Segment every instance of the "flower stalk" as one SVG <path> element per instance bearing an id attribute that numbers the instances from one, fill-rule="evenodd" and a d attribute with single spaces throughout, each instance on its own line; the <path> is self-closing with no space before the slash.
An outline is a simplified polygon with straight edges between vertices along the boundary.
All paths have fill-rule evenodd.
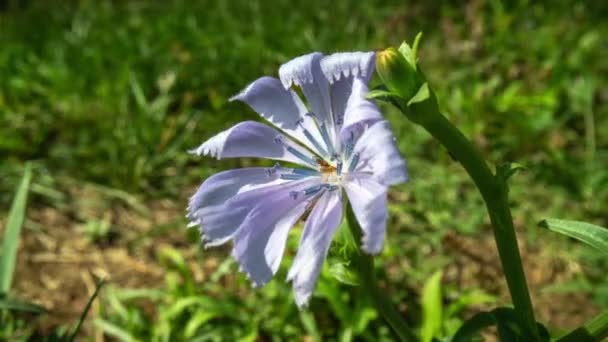
<path id="1" fill-rule="evenodd" d="M 388 94 L 381 94 L 400 109 L 403 114 L 413 122 L 422 126 L 447 149 L 450 154 L 461 164 L 477 186 L 485 202 L 489 214 L 500 259 L 517 316 L 526 340 L 538 341 L 540 338 L 527 285 L 508 201 L 508 189 L 506 183 L 508 177 L 499 172 L 495 174 L 491 171 L 478 149 L 450 122 L 440 113 L 435 96 L 416 66 L 416 42 L 412 50 L 405 42 L 399 50 L 402 54 L 400 63 L 406 62 L 410 64 L 417 77 L 410 75 L 401 75 L 392 73 L 394 66 L 389 65 L 394 58 L 378 58 L 377 68 L 379 74 L 389 90 Z M 418 79 L 418 92 L 409 97 L 409 89 L 402 91 L 394 89 L 397 79 Z M 392 50 L 388 50 L 390 54 L 394 54 Z M 408 93 L 408 97 L 403 96 Z"/>
<path id="2" fill-rule="evenodd" d="M 374 260 L 372 256 L 364 252 L 361 248 L 362 231 L 354 214 L 350 204 L 346 204 L 346 215 L 347 222 L 351 235 L 357 243 L 359 248 L 358 253 L 353 258 L 358 275 L 360 285 L 364 293 L 368 295 L 375 308 L 389 324 L 392 329 L 399 337 L 401 341 L 417 341 L 416 336 L 408 326 L 399 312 L 394 307 L 386 296 L 377 285 L 374 269 Z"/>

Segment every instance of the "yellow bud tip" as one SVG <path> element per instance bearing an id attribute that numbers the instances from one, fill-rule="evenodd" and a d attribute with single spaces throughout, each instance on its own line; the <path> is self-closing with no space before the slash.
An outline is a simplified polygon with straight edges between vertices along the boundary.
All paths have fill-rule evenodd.
<path id="1" fill-rule="evenodd" d="M 397 57 L 400 57 L 398 50 L 393 47 L 390 47 L 386 49 L 378 52 L 377 53 L 377 63 L 382 64 L 388 62 L 389 59 Z"/>

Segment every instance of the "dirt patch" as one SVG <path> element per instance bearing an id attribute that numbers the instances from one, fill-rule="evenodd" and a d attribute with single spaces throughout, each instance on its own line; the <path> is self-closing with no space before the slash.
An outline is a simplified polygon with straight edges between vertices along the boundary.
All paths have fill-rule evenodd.
<path id="1" fill-rule="evenodd" d="M 595 307 L 587 294 L 583 293 L 557 293 L 545 290 L 549 287 L 572 280 L 580 273 L 581 269 L 580 265 L 558 258 L 555 253 L 551 253 L 537 246 L 533 246 L 520 239 L 519 246 L 533 303 L 536 311 L 537 319 L 542 322 L 548 327 L 559 327 L 563 329 L 575 328 L 599 313 L 599 309 Z M 455 233 L 448 233 L 444 240 L 444 245 L 453 257 L 453 261 L 446 269 L 444 281 L 448 283 L 455 284 L 464 289 L 478 287 L 489 293 L 496 295 L 506 304 L 510 301 L 507 285 L 503 277 L 501 268 L 493 237 L 490 233 L 480 237 L 459 236 Z"/>
<path id="2" fill-rule="evenodd" d="M 154 287 L 162 283 L 165 271 L 158 261 L 160 250 L 168 245 L 179 249 L 191 265 L 197 281 L 203 281 L 202 268 L 211 273 L 218 264 L 216 260 L 207 260 L 202 267 L 197 267 L 196 252 L 198 247 L 186 241 L 183 217 L 183 202 L 158 201 L 147 204 L 148 212 L 142 213 L 121 203 L 103 200 L 91 201 L 91 194 L 84 197 L 80 194 L 71 198 L 88 198 L 87 201 L 75 200 L 66 208 L 77 208 L 72 212 L 49 207 L 34 208 L 28 212 L 28 229 L 24 230 L 20 247 L 14 292 L 22 298 L 35 302 L 50 310 L 51 314 L 42 316 L 36 323 L 43 333 L 59 325 L 72 323 L 76 321 L 94 290 L 96 279 L 106 279 L 115 286 L 130 288 Z M 572 279 L 580 268 L 551 254 L 522 242 L 520 246 L 539 319 L 551 327 L 575 327 L 598 312 L 586 295 L 549 293 L 542 291 L 548 286 Z M 465 237 L 453 233 L 447 235 L 443 242 L 445 249 L 452 257 L 452 261 L 445 270 L 444 282 L 458 286 L 463 289 L 480 288 L 499 297 L 504 304 L 509 302 L 508 293 L 496 252 L 493 238 L 490 234 L 479 237 Z M 109 221 L 111 228 L 110 237 L 94 242 L 84 228 L 92 219 Z M 84 334 L 89 336 L 94 335 L 101 341 L 102 336 L 90 323 L 98 314 L 99 305 L 96 301 L 88 318 Z"/>

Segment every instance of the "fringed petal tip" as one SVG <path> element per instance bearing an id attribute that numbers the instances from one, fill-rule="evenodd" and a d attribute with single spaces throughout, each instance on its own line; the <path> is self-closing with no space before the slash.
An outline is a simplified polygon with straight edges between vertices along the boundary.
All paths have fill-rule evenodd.
<path id="1" fill-rule="evenodd" d="M 239 267 L 238 266 L 238 271 L 244 274 L 247 279 L 251 284 L 252 289 L 253 288 L 259 288 L 265 285 L 270 279 L 266 281 L 261 282 L 257 282 L 254 278 L 252 274 L 246 270 L 241 259 L 236 255 L 235 250 L 234 248 L 231 253 L 232 258 L 238 263 Z"/>
<path id="2" fill-rule="evenodd" d="M 303 84 L 313 83 L 314 79 L 314 68 L 319 66 L 320 61 L 323 56 L 323 54 L 319 52 L 315 52 L 297 57 L 279 67 L 279 77 L 285 89 L 288 89 L 294 85 L 299 87 Z"/>
<path id="3" fill-rule="evenodd" d="M 231 131 L 230 128 L 229 130 L 223 131 L 212 137 L 197 148 L 189 150 L 188 153 L 193 154 L 199 156 L 208 156 L 213 157 L 219 160 L 221 157 L 222 151 L 226 140 Z"/>
<path id="4" fill-rule="evenodd" d="M 293 293 L 296 304 L 300 310 L 306 309 L 308 307 L 311 295 L 312 295 L 312 290 L 308 289 L 304 286 L 297 286 L 295 283 L 295 278 L 297 274 L 293 268 L 291 268 L 288 273 L 286 278 L 286 282 L 291 282 L 292 284 Z"/>
<path id="5" fill-rule="evenodd" d="M 324 74 L 330 83 L 338 82 L 343 77 L 360 77 L 368 81 L 373 72 L 375 60 L 375 52 L 343 52 L 341 53 L 335 53 L 326 57 L 321 60 L 321 68 Z"/>

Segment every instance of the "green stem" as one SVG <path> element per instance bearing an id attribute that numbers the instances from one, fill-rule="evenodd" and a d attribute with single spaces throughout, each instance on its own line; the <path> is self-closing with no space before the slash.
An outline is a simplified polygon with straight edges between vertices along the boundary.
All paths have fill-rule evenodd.
<path id="1" fill-rule="evenodd" d="M 401 315 L 392 305 L 390 301 L 382 291 L 377 287 L 374 269 L 374 258 L 360 250 L 354 261 L 357 270 L 359 274 L 359 281 L 364 293 L 368 295 L 376 309 L 388 323 L 402 341 L 416 341 L 417 339 L 415 335 L 408 326 Z M 354 239 L 360 247 L 362 232 L 360 227 L 352 211 L 350 204 L 347 204 L 347 220 L 350 231 Z"/>
<path id="2" fill-rule="evenodd" d="M 577 328 L 568 334 L 558 339 L 557 342 L 597 342 L 602 341 L 608 337 L 608 311 L 605 311 L 594 318 L 582 327 Z"/>
<path id="3" fill-rule="evenodd" d="M 508 200 L 506 184 L 498 179 L 489 168 L 481 154 L 467 138 L 439 112 L 433 103 L 422 103 L 411 106 L 412 112 L 404 111 L 405 115 L 413 121 L 421 125 L 435 137 L 464 168 L 473 180 L 480 192 L 485 202 L 489 214 L 500 259 L 517 316 L 526 336 L 534 340 L 540 339 L 519 251 Z M 435 101 L 434 96 L 425 101 Z"/>

